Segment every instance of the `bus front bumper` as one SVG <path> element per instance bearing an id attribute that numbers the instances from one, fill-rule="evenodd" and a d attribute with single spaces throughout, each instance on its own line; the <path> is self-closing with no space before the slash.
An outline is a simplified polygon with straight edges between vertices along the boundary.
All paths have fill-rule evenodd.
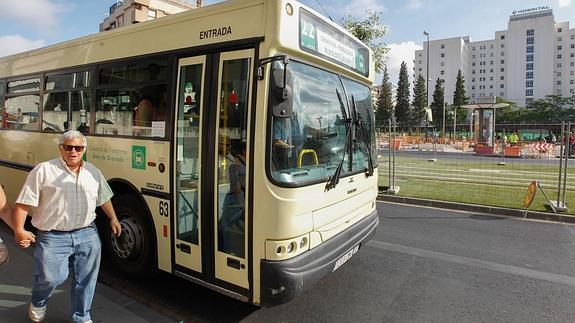
<path id="1" fill-rule="evenodd" d="M 368 216 L 336 236 L 316 247 L 294 258 L 282 261 L 275 261 L 261 260 L 261 306 L 274 306 L 291 300 L 310 288 L 322 278 L 335 270 L 337 266 L 344 262 L 374 235 L 379 222 L 376 210 Z"/>

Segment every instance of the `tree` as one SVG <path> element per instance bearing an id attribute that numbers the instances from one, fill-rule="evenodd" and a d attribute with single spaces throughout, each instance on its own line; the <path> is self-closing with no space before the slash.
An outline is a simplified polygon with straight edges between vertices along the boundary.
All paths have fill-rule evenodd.
<path id="1" fill-rule="evenodd" d="M 384 69 L 384 74 L 378 99 L 376 107 L 376 123 L 379 129 L 383 126 L 387 125 L 387 120 L 389 120 L 393 113 L 392 90 L 392 86 L 389 80 L 389 76 L 387 70 L 387 66 Z"/>
<path id="2" fill-rule="evenodd" d="M 384 61 L 384 57 L 389 49 L 382 43 L 377 41 L 386 34 L 386 28 L 380 20 L 380 12 L 366 10 L 367 18 L 363 20 L 356 20 L 353 16 L 349 15 L 341 20 L 341 25 L 366 45 L 372 49 L 374 56 L 374 61 L 375 71 L 378 73 L 382 72 L 385 64 Z"/>
<path id="3" fill-rule="evenodd" d="M 431 109 L 433 121 L 433 125 L 437 128 L 440 129 L 442 125 L 443 119 L 444 95 L 444 90 L 443 88 L 444 80 L 437 78 L 435 88 L 433 95 L 433 101 L 431 105 Z"/>
<path id="4" fill-rule="evenodd" d="M 396 100 L 395 113 L 397 120 L 399 124 L 402 129 L 407 129 L 410 125 L 410 114 L 409 103 L 410 93 L 408 76 L 406 63 L 402 62 L 400 69 L 399 78 L 396 95 Z"/>
<path id="5" fill-rule="evenodd" d="M 455 86 L 455 90 L 453 96 L 453 105 L 456 110 L 457 122 L 461 122 L 465 121 L 466 115 L 461 106 L 467 104 L 469 99 L 466 95 L 465 90 L 465 84 L 464 86 L 465 81 L 460 69 L 457 75 L 457 77 Z"/>
<path id="6" fill-rule="evenodd" d="M 524 119 L 525 121 L 537 123 L 538 122 L 542 123 L 555 122 L 568 121 L 572 119 L 572 114 L 571 116 L 572 109 L 566 108 L 572 106 L 572 98 L 568 97 L 564 97 L 557 95 L 548 95 L 543 99 L 535 100 L 527 105 Z"/>
<path id="7" fill-rule="evenodd" d="M 422 74 L 419 74 L 414 87 L 414 91 L 413 104 L 412 121 L 413 125 L 419 127 L 426 116 L 427 97 L 425 79 Z"/>

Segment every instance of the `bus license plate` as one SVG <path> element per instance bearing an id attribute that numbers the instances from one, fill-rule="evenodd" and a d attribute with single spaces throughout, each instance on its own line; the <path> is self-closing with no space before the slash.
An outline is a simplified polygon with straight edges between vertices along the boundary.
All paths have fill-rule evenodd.
<path id="1" fill-rule="evenodd" d="M 334 268 L 332 271 L 332 272 L 336 270 L 342 265 L 350 259 L 359 249 L 360 245 L 359 244 L 347 252 L 340 258 L 336 261 Z"/>

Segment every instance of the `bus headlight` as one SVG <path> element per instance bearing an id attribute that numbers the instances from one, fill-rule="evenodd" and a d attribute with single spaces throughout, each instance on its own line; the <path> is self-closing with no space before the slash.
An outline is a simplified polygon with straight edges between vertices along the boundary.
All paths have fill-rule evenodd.
<path id="1" fill-rule="evenodd" d="M 266 240 L 266 259 L 271 260 L 283 260 L 291 258 L 309 250 L 309 233 L 301 236 L 290 239 L 284 240 Z"/>

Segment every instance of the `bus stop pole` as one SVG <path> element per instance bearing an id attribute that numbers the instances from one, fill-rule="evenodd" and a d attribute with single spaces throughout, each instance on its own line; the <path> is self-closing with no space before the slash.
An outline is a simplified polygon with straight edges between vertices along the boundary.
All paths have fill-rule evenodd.
<path id="1" fill-rule="evenodd" d="M 567 150 L 565 158 L 565 162 L 563 178 L 563 193 L 562 200 L 563 204 L 562 207 L 566 208 L 565 202 L 566 190 L 566 184 L 568 164 L 568 160 L 569 154 L 571 150 L 573 148 L 568 140 L 566 140 L 567 144 Z M 570 135 L 571 131 L 571 122 L 568 122 L 567 127 L 567 131 L 565 132 L 569 135 Z"/>
<path id="2" fill-rule="evenodd" d="M 561 140 L 560 147 L 559 172 L 559 176 L 557 190 L 557 206 L 559 206 L 561 195 L 561 186 L 562 170 L 564 150 L 564 141 L 566 141 L 565 132 L 565 123 L 564 120 L 561 124 Z"/>
<path id="3" fill-rule="evenodd" d="M 390 118 L 388 121 L 389 136 L 389 140 L 388 159 L 388 184 L 390 189 L 392 185 L 391 172 L 392 162 L 391 158 L 392 154 L 391 150 L 392 150 L 394 146 L 394 142 L 392 136 L 392 122 Z"/>

